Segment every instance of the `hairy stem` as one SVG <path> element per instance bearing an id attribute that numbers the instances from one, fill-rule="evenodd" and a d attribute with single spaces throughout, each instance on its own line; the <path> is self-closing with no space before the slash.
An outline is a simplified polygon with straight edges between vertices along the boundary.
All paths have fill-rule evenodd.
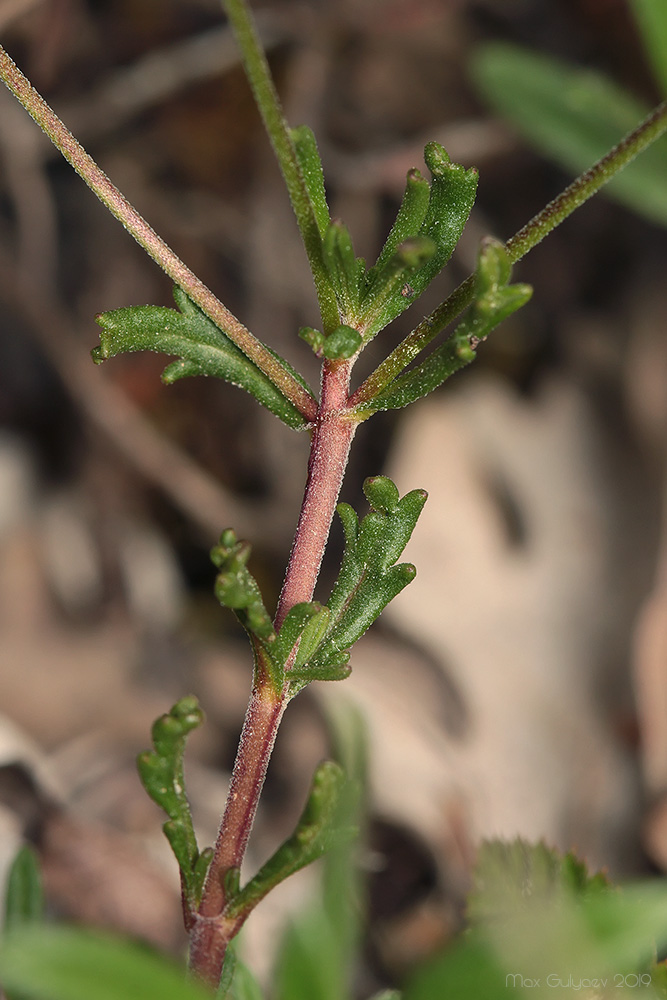
<path id="1" fill-rule="evenodd" d="M 225 918 L 228 874 L 240 871 L 278 729 L 289 699 L 287 686 L 277 693 L 262 666 L 260 650 L 254 676 L 253 687 L 232 774 L 229 793 L 199 909 L 191 933 L 190 967 L 192 975 L 213 987 L 218 985 L 227 945 L 240 928 L 240 921 Z M 347 462 L 351 442 L 358 422 L 349 415 L 347 401 L 351 364 L 345 361 L 326 362 L 323 368 L 321 401 L 313 430 L 307 481 L 300 515 L 274 623 L 279 628 L 287 613 L 295 604 L 312 598 Z"/>
<path id="2" fill-rule="evenodd" d="M 339 494 L 357 421 L 346 413 L 348 406 L 347 398 L 351 365 L 347 362 L 325 362 L 323 369 L 321 406 L 312 439 L 306 488 L 294 541 L 276 615 L 276 627 L 279 628 L 289 610 L 297 603 L 311 601 Z"/>
<path id="3" fill-rule="evenodd" d="M 506 242 L 506 246 L 512 263 L 519 261 L 554 229 L 610 180 L 633 159 L 667 131 L 667 102 L 663 102 L 639 125 L 593 166 L 579 177 Z M 350 398 L 350 405 L 356 405 L 369 401 L 394 380 L 445 327 L 473 302 L 475 289 L 474 278 L 472 274 L 452 292 L 449 297 L 418 325 L 368 377 Z"/>
<path id="4" fill-rule="evenodd" d="M 184 290 L 195 304 L 238 346 L 296 407 L 308 421 L 312 420 L 316 412 L 316 400 L 268 349 L 258 341 L 155 232 L 89 155 L 21 72 L 5 50 L 0 45 L 0 76 L 10 90 L 99 199 L 153 259 L 158 263 L 174 282 Z"/>
<path id="5" fill-rule="evenodd" d="M 667 131 L 667 102 L 663 102 L 635 129 L 624 138 L 592 167 L 580 176 L 506 242 L 511 262 L 516 263 L 540 242 L 567 217 L 598 191 L 634 158 Z"/>

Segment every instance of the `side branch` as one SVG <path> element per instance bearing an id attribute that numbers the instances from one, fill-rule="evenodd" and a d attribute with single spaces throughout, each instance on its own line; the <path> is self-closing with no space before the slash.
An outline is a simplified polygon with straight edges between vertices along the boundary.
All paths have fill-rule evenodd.
<path id="1" fill-rule="evenodd" d="M 547 235 L 608 182 L 633 159 L 667 131 L 667 102 L 663 102 L 635 129 L 619 142 L 614 148 L 571 184 L 505 243 L 512 264 L 518 262 Z M 367 378 L 351 396 L 350 404 L 354 406 L 369 401 L 396 378 L 445 327 L 473 302 L 475 277 L 471 275 L 456 288 L 443 303 L 421 322 Z"/>
<path id="2" fill-rule="evenodd" d="M 632 160 L 667 131 L 667 100 L 655 108 L 639 126 L 626 136 L 592 167 L 575 180 L 511 238 L 505 244 L 511 260 L 514 264 L 523 257 L 573 212 L 598 191 Z"/>
<path id="3" fill-rule="evenodd" d="M 314 420 L 317 408 L 315 399 L 264 345 L 253 336 L 247 329 L 165 243 L 109 179 L 21 72 L 5 50 L 0 45 L 0 75 L 7 86 L 93 192 L 152 258 L 210 319 L 238 346 L 296 407 L 308 421 Z"/>

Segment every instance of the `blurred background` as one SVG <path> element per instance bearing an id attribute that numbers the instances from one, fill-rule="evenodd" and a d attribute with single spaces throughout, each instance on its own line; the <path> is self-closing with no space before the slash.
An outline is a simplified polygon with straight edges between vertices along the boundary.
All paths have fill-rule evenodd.
<path id="1" fill-rule="evenodd" d="M 475 845 L 484 837 L 520 835 L 570 850 L 619 877 L 661 871 L 667 863 L 667 556 L 663 522 L 667 420 L 667 244 L 664 221 L 598 196 L 519 265 L 514 276 L 535 286 L 534 299 L 481 346 L 477 363 L 411 410 L 377 415 L 359 430 L 342 497 L 360 509 L 364 476 L 385 472 L 405 491 L 424 486 L 431 496 L 408 552 L 419 574 L 353 654 L 353 676 L 342 685 L 314 685 L 289 707 L 270 772 L 249 860 L 255 866 L 292 830 L 316 762 L 328 752 L 327 713 L 345 700 L 362 708 L 369 745 L 368 975 L 390 982 L 459 928 Z M 63 916 L 136 933 L 169 950 L 183 949 L 176 874 L 159 830 L 161 817 L 139 788 L 133 757 L 148 745 L 151 721 L 187 691 L 199 695 L 209 722 L 191 741 L 190 788 L 202 841 L 213 841 L 248 695 L 251 663 L 232 615 L 216 606 L 208 550 L 227 525 L 254 543 L 252 568 L 271 606 L 277 597 L 301 499 L 308 443 L 231 386 L 202 379 L 160 385 L 165 359 L 151 353 L 122 357 L 95 368 L 88 354 L 98 341 L 95 313 L 131 304 L 172 304 L 169 281 L 104 210 L 4 88 L 0 102 L 0 852 L 4 866 L 24 836 L 40 848 L 50 908 Z M 661 98 L 628 0 L 274 0 L 254 7 L 289 120 L 313 126 L 319 140 L 332 213 L 348 222 L 357 252 L 374 261 L 394 218 L 409 167 L 422 167 L 425 141 L 440 140 L 454 160 L 480 168 L 479 199 L 452 262 L 413 309 L 373 342 L 359 363 L 359 380 L 473 268 L 483 235 L 507 239 L 573 177 L 495 112 L 480 90 L 482 52 L 488 42 L 509 42 L 606 76 L 648 108 Z M 207 0 L 0 0 L 0 40 L 116 184 L 185 261 L 252 330 L 317 384 L 317 363 L 295 330 L 318 323 L 315 300 L 289 205 L 218 5 Z M 262 935 L 289 912 L 309 876 L 263 903 L 247 929 L 249 961 L 262 965 Z M 336 526 L 323 571 L 322 598 L 337 570 L 342 534 Z"/>

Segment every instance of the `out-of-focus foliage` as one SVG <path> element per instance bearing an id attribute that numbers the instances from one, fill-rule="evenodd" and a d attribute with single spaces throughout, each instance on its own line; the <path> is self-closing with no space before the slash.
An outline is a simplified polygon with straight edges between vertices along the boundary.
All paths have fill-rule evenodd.
<path id="1" fill-rule="evenodd" d="M 517 46 L 503 43 L 493 43 L 479 47 L 471 62 L 473 79 L 487 103 L 501 115 L 509 120 L 536 149 L 570 172 L 581 174 L 645 117 L 649 109 L 640 101 L 602 73 L 578 67 Z M 612 180 L 606 190 L 610 196 L 654 222 L 667 225 L 667 140 L 662 138 Z M 654 0 L 632 0 L 632 6 L 650 64 L 660 89 L 667 95 L 667 4 Z"/>

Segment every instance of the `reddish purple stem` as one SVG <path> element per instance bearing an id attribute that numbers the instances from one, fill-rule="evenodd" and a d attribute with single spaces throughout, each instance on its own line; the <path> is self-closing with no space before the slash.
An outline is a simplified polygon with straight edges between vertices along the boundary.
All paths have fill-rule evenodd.
<path id="1" fill-rule="evenodd" d="M 218 985 L 228 942 L 238 931 L 243 920 L 228 920 L 223 915 L 226 900 L 225 879 L 228 873 L 241 867 L 279 725 L 289 699 L 287 687 L 276 693 L 266 672 L 261 670 L 261 652 L 233 770 L 229 793 L 201 903 L 191 931 L 190 967 L 192 975 L 213 988 Z M 297 603 L 311 601 L 358 420 L 350 416 L 348 402 L 350 362 L 326 362 L 323 368 L 321 400 L 313 428 L 307 481 L 300 515 L 274 623 L 279 628 L 289 610 Z"/>

